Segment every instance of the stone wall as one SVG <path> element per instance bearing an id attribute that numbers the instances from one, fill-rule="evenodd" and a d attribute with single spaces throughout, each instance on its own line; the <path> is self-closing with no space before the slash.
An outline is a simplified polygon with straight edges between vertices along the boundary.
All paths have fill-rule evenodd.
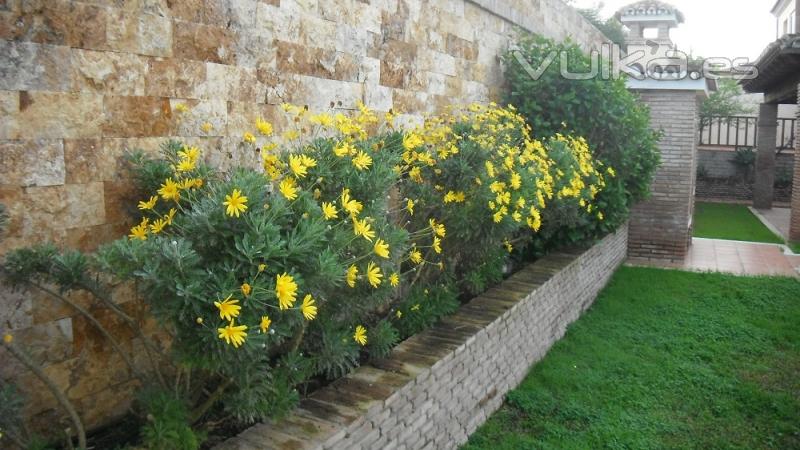
<path id="1" fill-rule="evenodd" d="M 300 402 L 300 406 L 287 419 L 274 423 L 259 424 L 218 446 L 217 450 L 248 450 L 281 448 L 324 449 L 455 449 L 503 403 L 505 393 L 519 384 L 534 363 L 542 359 L 552 345 L 564 335 L 566 328 L 588 308 L 625 257 L 627 245 L 627 226 L 585 252 L 563 253 L 550 255 L 523 269 L 501 284 L 461 307 L 459 311 L 428 330 L 411 338 L 397 346 L 388 358 L 360 368 Z"/>
<path id="2" fill-rule="evenodd" d="M 233 164 L 255 164 L 255 156 L 240 143 L 258 116 L 282 125 L 279 103 L 291 102 L 317 109 L 353 109 L 359 100 L 380 112 L 392 109 L 406 113 L 405 120 L 414 120 L 445 105 L 497 99 L 502 82 L 499 56 L 518 27 L 559 39 L 570 36 L 585 48 L 595 47 L 605 38 L 575 11 L 558 0 L 138 0 L 8 0 L 0 1 L 0 202 L 8 206 L 12 221 L 5 240 L 0 243 L 0 256 L 9 249 L 44 241 L 87 250 L 128 233 L 131 186 L 120 160 L 126 151 L 137 148 L 153 152 L 169 136 L 203 147 L 208 162 L 224 169 Z M 14 333 L 17 342 L 29 348 L 93 426 L 125 412 L 132 388 L 120 363 L 96 333 L 70 309 L 44 297 L 0 292 L 0 331 Z M 15 377 L 31 398 L 29 413 L 44 424 L 52 424 L 55 404 L 33 377 L 23 376 L 17 365 L 3 363 L 0 368 L 0 378 Z M 100 318 L 114 332 L 126 333 L 110 317 Z M 200 125 L 206 121 L 213 125 L 211 132 L 201 132 Z M 179 102 L 191 108 L 185 113 L 174 112 Z"/>
<path id="3" fill-rule="evenodd" d="M 745 202 L 749 203 L 753 201 L 753 183 L 734 178 L 730 179 L 698 178 L 696 182 L 695 196 L 698 201 L 715 200 Z M 792 185 L 779 185 L 774 187 L 774 206 L 785 205 L 791 201 L 792 189 Z"/>
<path id="4" fill-rule="evenodd" d="M 639 94 L 643 102 L 650 106 L 653 127 L 664 132 L 658 146 L 661 154 L 661 164 L 657 171 L 652 185 L 650 198 L 634 206 L 631 213 L 629 256 L 636 258 L 670 260 L 683 260 L 691 241 L 691 223 L 694 207 L 694 199 L 698 126 L 697 112 L 698 108 L 698 92 L 691 90 L 640 90 Z"/>
<path id="5" fill-rule="evenodd" d="M 745 201 L 753 201 L 753 168 L 751 168 L 750 179 L 745 180 L 744 175 L 734 162 L 735 152 L 733 148 L 727 147 L 709 147 L 699 146 L 697 153 L 697 164 L 696 197 L 700 199 L 711 199 Z M 795 153 L 792 149 L 776 154 L 775 162 L 775 174 L 774 201 L 781 204 L 789 202 L 791 198 Z"/>
<path id="6" fill-rule="evenodd" d="M 734 163 L 735 152 L 733 148 L 727 147 L 698 147 L 698 153 L 697 170 L 699 174 L 703 174 L 708 177 L 718 179 L 743 176 L 738 168 Z M 792 177 L 794 166 L 794 151 L 789 150 L 776 154 L 775 165 L 776 181 L 783 177 Z"/>

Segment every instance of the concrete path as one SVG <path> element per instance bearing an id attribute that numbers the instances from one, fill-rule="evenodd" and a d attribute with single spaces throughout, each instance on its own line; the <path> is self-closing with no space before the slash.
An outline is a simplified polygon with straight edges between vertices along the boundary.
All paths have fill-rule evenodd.
<path id="1" fill-rule="evenodd" d="M 756 209 L 751 207 L 749 209 L 760 219 L 763 224 L 772 231 L 780 236 L 785 240 L 788 240 L 790 225 L 791 208 Z"/>
<path id="2" fill-rule="evenodd" d="M 679 263 L 661 262 L 644 262 L 636 260 L 628 260 L 628 264 L 680 269 L 694 271 L 710 271 L 730 273 L 740 275 L 764 275 L 800 277 L 800 256 L 784 254 L 786 247 L 781 245 L 713 239 L 693 238 L 689 253 L 684 261 Z"/>

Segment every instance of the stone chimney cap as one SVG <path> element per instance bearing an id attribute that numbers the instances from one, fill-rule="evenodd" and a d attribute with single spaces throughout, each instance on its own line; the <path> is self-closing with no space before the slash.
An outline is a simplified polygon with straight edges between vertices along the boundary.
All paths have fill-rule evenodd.
<path id="1" fill-rule="evenodd" d="M 686 17 L 676 7 L 664 2 L 653 0 L 644 0 L 626 6 L 617 11 L 615 17 L 622 22 L 650 21 L 659 20 L 674 21 L 676 25 L 684 22 Z"/>

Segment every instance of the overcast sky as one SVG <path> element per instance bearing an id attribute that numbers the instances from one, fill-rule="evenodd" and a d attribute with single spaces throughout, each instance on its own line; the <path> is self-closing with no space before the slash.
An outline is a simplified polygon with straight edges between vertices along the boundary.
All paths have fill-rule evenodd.
<path id="1" fill-rule="evenodd" d="M 666 0 L 685 14 L 686 21 L 672 32 L 672 37 L 680 51 L 704 57 L 747 57 L 754 61 L 764 48 L 776 38 L 776 22 L 770 11 L 776 0 Z M 602 17 L 609 17 L 622 7 L 635 2 L 631 0 L 605 0 Z M 579 8 L 588 8 L 597 4 L 598 0 L 573 0 L 573 5 Z"/>

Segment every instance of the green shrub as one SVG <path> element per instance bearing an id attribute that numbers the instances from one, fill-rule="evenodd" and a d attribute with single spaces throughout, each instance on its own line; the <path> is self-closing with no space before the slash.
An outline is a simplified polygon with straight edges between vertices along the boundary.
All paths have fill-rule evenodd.
<path id="1" fill-rule="evenodd" d="M 166 142 L 159 157 L 132 156 L 133 177 L 143 198 L 137 205 L 140 213 L 128 236 L 104 246 L 91 256 L 46 245 L 9 252 L 4 265 L 7 280 L 16 285 L 54 283 L 63 291 L 83 289 L 101 295 L 119 282 L 135 285 L 139 296 L 170 339 L 173 367 L 145 380 L 179 388 L 174 397 L 157 396 L 146 409 L 163 412 L 144 429 L 144 438 L 159 442 L 192 432 L 190 426 L 217 404 L 216 412 L 246 423 L 283 415 L 299 400 L 298 388 L 343 376 L 366 358 L 385 357 L 398 340 L 420 331 L 457 308 L 461 297 L 483 290 L 507 273 L 511 253 L 533 242 L 544 247 L 545 231 L 603 221 L 606 209 L 597 203 L 614 171 L 594 161 L 584 139 L 559 135 L 543 141 L 532 138 L 523 118 L 512 109 L 478 105 L 427 119 L 423 127 L 404 131 L 394 129 L 390 113 L 379 128 L 377 116 L 363 106 L 352 116 L 309 113 L 305 108 L 285 105 L 292 128 L 276 138 L 270 124 L 258 120 L 259 138 L 247 132 L 243 145 L 262 154 L 263 167 L 218 172 L 204 163 L 200 149 L 177 142 Z"/>
<path id="2" fill-rule="evenodd" d="M 229 174 L 217 173 L 202 163 L 199 150 L 170 141 L 164 148 L 164 159 L 140 159 L 136 171 L 138 180 L 150 180 L 152 175 L 170 167 L 169 177 L 158 186 L 141 186 L 147 193 L 141 205 L 143 217 L 130 236 L 102 248 L 97 256 L 103 270 L 122 280 L 136 280 L 154 316 L 175 333 L 173 348 L 182 364 L 212 372 L 216 385 L 229 386 L 221 399 L 226 410 L 242 421 L 249 422 L 281 414 L 292 407 L 297 398 L 295 387 L 316 376 L 338 378 L 357 365 L 362 345 L 372 354 L 385 355 L 398 336 L 378 320 L 381 310 L 387 309 L 397 286 L 388 279 L 399 272 L 399 262 L 407 246 L 408 232 L 394 224 L 387 195 L 399 179 L 394 169 L 399 153 L 390 149 L 402 144 L 402 135 L 392 131 L 369 137 L 362 133 L 364 124 L 342 117 L 336 119 L 347 134 L 285 142 L 282 152 L 274 152 L 274 145 L 263 151 L 265 173 L 240 167 Z M 373 122 L 375 118 L 362 113 L 357 120 Z M 296 110 L 292 114 L 305 121 L 305 110 Z M 332 129 L 334 117 L 324 120 Z"/>
<path id="3" fill-rule="evenodd" d="M 627 217 L 630 206 L 648 195 L 651 182 L 659 162 L 659 154 L 656 144 L 661 135 L 650 128 L 649 109 L 627 90 L 624 79 L 604 80 L 599 77 L 586 80 L 572 80 L 564 78 L 560 73 L 559 58 L 536 80 L 526 70 L 539 68 L 552 52 L 565 53 L 572 72 L 588 72 L 591 60 L 579 47 L 569 42 L 559 43 L 538 36 L 526 35 L 519 37 L 518 44 L 503 57 L 507 84 L 504 101 L 517 107 L 532 128 L 533 137 L 545 140 L 559 133 L 584 137 L 596 159 L 615 170 L 618 176 L 607 181 L 607 187 L 597 196 L 596 205 L 604 211 L 605 220 L 583 224 L 578 228 L 551 233 L 554 237 L 540 246 L 545 247 L 552 243 L 563 244 L 592 238 L 616 229 Z"/>
<path id="4" fill-rule="evenodd" d="M 189 412 L 184 402 L 169 392 L 154 390 L 145 390 L 139 394 L 139 401 L 142 409 L 146 415 L 146 420 L 140 431 L 142 442 L 147 449 L 154 450 L 198 450 L 204 438 L 195 432 L 189 425 Z"/>
<path id="5" fill-rule="evenodd" d="M 523 118 L 512 109 L 492 106 L 472 105 L 466 110 L 429 119 L 424 127 L 406 136 L 406 142 L 417 140 L 420 147 L 405 145 L 403 156 L 403 169 L 409 178 L 400 186 L 403 197 L 414 204 L 419 213 L 408 216 L 413 229 L 431 230 L 435 239 L 445 236 L 444 226 L 429 222 L 429 216 L 446 225 L 446 237 L 440 247 L 422 244 L 416 246 L 423 254 L 420 270 L 425 272 L 423 278 L 432 279 L 444 270 L 463 292 L 475 295 L 502 278 L 510 253 L 515 248 L 523 248 L 533 240 L 542 241 L 541 230 L 603 220 L 604 209 L 596 207 L 594 199 L 605 187 L 605 178 L 595 165 L 585 141 L 579 138 L 560 136 L 544 142 L 531 138 Z M 547 211 L 556 209 L 573 218 L 572 223 L 547 224 Z"/>

